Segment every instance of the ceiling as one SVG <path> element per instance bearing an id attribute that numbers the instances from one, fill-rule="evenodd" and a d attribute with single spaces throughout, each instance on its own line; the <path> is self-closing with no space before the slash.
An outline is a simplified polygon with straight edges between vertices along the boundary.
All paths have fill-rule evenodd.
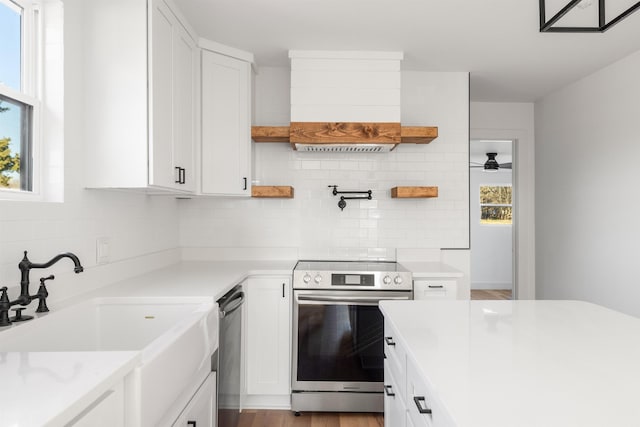
<path id="1" fill-rule="evenodd" d="M 469 71 L 471 75 L 471 100 L 476 101 L 495 101 L 530 102 L 583 77 L 640 49 L 640 10 L 604 33 L 539 33 L 539 0 L 173 0 L 201 37 L 254 53 L 258 66 L 289 66 L 288 50 L 384 50 L 403 51 L 405 56 L 401 67 L 405 70 L 444 71 Z M 626 4 L 633 4 L 638 0 L 607 0 L 607 10 L 624 10 Z M 548 18 L 570 0 L 547 0 Z M 580 13 L 594 15 L 597 0 Z"/>

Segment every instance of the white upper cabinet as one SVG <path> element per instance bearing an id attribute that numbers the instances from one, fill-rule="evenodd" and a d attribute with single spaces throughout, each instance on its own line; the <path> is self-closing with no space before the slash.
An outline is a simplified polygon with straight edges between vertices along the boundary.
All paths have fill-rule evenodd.
<path id="1" fill-rule="evenodd" d="M 194 40 L 164 0 L 85 0 L 86 39 L 84 43 L 85 101 L 86 186 L 94 188 L 124 188 L 173 193 L 190 193 L 196 190 L 194 149 L 195 145 L 195 98 L 199 55 Z"/>
<path id="2" fill-rule="evenodd" d="M 244 196 L 251 196 L 251 66 L 249 62 L 205 49 L 202 49 L 202 130 L 201 191 L 203 195 Z"/>

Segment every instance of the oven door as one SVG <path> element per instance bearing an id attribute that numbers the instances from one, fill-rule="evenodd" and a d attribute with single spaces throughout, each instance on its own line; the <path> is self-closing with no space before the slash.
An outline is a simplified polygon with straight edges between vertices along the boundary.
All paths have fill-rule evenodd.
<path id="1" fill-rule="evenodd" d="M 409 300 L 412 295 L 412 291 L 344 291 L 294 290 L 293 322 L 293 359 L 292 388 L 293 392 L 321 391 L 382 392 L 384 375 L 383 324 L 383 317 L 378 307 L 379 301 L 394 299 Z"/>

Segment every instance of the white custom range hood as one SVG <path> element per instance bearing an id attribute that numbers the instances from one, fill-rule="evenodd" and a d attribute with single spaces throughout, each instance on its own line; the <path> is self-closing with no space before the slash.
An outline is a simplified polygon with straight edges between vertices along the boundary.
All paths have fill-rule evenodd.
<path id="1" fill-rule="evenodd" d="M 293 50 L 288 53 L 291 60 L 290 126 L 253 126 L 252 137 L 255 142 L 289 142 L 295 150 L 313 152 L 355 152 L 370 153 L 391 151 L 400 143 L 428 143 L 437 137 L 437 127 L 401 126 L 400 121 L 401 72 L 400 63 L 403 57 L 403 52 L 353 51 L 307 51 Z"/>
<path id="2" fill-rule="evenodd" d="M 291 62 L 291 131 L 306 142 L 292 142 L 296 150 L 320 152 L 388 152 L 400 142 L 400 93 L 401 85 L 400 62 L 403 58 L 403 52 L 339 51 L 309 51 L 293 50 L 288 52 Z M 319 124 L 310 131 L 305 126 L 306 122 Z M 382 130 L 378 123 L 392 124 L 391 128 Z"/>

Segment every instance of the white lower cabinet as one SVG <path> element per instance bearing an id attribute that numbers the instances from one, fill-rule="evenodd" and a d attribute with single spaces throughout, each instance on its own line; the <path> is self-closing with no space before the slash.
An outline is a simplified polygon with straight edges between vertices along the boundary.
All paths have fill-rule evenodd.
<path id="1" fill-rule="evenodd" d="M 451 427 L 455 425 L 435 396 L 434 391 L 427 379 L 422 376 L 412 360 L 408 355 L 403 343 L 398 339 L 398 335 L 391 326 L 385 323 L 385 369 L 384 373 L 385 401 L 384 411 L 385 427 Z"/>
<path id="2" fill-rule="evenodd" d="M 291 338 L 291 278 L 287 276 L 280 277 L 257 276 L 248 278 L 247 294 L 246 343 L 246 385 L 245 407 L 264 408 L 286 408 L 290 406 Z"/>
<path id="3" fill-rule="evenodd" d="M 438 279 L 418 278 L 414 278 L 414 299 L 418 300 L 437 299 L 457 299 L 457 281 L 453 279 Z"/>
<path id="4" fill-rule="evenodd" d="M 183 411 L 173 425 L 175 427 L 216 427 L 216 372 L 211 372 L 189 402 Z"/>
<path id="5" fill-rule="evenodd" d="M 385 427 L 405 427 L 406 415 L 407 414 L 406 405 L 400 392 L 401 388 L 395 380 L 392 374 L 387 361 L 385 359 L 384 376 L 384 414 L 385 412 L 384 423 Z"/>

